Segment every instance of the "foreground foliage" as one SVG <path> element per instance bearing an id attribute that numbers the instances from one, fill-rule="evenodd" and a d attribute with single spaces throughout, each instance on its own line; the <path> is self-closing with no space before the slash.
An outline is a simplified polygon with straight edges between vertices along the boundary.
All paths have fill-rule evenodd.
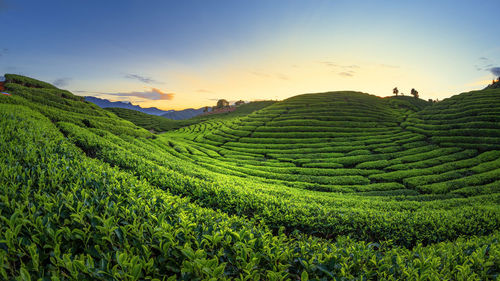
<path id="1" fill-rule="evenodd" d="M 138 126 L 154 132 L 162 132 L 176 129 L 196 123 L 197 122 L 187 122 L 184 120 L 174 120 L 159 116 L 152 115 L 141 112 L 134 110 L 122 108 L 106 108 L 107 111 L 112 112 L 121 118 L 129 121 L 133 123 Z"/>
<path id="2" fill-rule="evenodd" d="M 303 109 L 304 98 L 293 110 L 291 103 L 279 103 L 244 117 L 213 119 L 157 137 L 127 121 L 82 101 L 70 93 L 57 89 L 38 87 L 37 80 L 22 77 L 24 86 L 8 77 L 7 86 L 13 96 L 0 98 L 0 279 L 41 280 L 316 280 L 494 280 L 500 272 L 498 170 L 499 151 L 491 149 L 439 145 L 425 135 L 410 130 L 387 134 L 381 132 L 402 130 L 398 122 L 413 122 L 404 115 L 415 116 L 413 106 L 396 106 L 351 93 L 357 107 L 368 99 L 378 108 L 372 117 L 366 110 L 357 117 L 344 107 L 345 116 L 335 121 L 337 115 L 315 114 Z M 298 138 L 305 129 L 320 133 L 304 139 Z M 355 122 L 367 128 L 359 131 L 349 126 Z M 304 97 L 315 99 L 331 98 L 326 95 Z M 282 139 L 264 134 L 284 134 Z"/>

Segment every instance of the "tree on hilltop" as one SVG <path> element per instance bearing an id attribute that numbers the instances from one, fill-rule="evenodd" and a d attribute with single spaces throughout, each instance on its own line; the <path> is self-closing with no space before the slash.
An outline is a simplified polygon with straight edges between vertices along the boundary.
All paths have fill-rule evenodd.
<path id="1" fill-rule="evenodd" d="M 411 90 L 411 96 L 412 94 L 415 98 L 419 98 L 419 96 L 418 91 L 413 88 Z"/>
<path id="2" fill-rule="evenodd" d="M 398 96 L 399 92 L 398 88 L 396 86 L 393 90 L 393 94 L 397 96 Z"/>
<path id="3" fill-rule="evenodd" d="M 218 100 L 216 108 L 217 107 L 219 109 L 220 109 L 224 108 L 229 107 L 229 102 L 227 100 L 223 99 L 219 100 Z"/>

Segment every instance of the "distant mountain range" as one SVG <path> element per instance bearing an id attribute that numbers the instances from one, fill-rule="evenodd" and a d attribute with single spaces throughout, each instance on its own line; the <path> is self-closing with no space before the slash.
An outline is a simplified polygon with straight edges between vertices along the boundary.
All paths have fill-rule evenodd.
<path id="1" fill-rule="evenodd" d="M 191 108 L 178 111 L 174 111 L 166 113 L 160 116 L 167 118 L 175 120 L 182 120 L 191 118 L 199 115 L 202 114 L 205 108 L 203 107 L 204 108 L 195 109 Z"/>
<path id="2" fill-rule="evenodd" d="M 147 114 L 160 116 L 164 114 L 172 112 L 173 110 L 164 111 L 157 108 L 156 107 L 144 108 L 138 105 L 134 105 L 129 102 L 123 102 L 119 101 L 113 102 L 106 99 L 103 99 L 90 96 L 84 96 L 85 100 L 93 103 L 102 108 L 107 108 L 111 107 L 118 108 L 124 108 L 139 111 Z"/>
<path id="3" fill-rule="evenodd" d="M 147 108 L 143 108 L 138 105 L 134 105 L 129 102 L 120 102 L 122 101 L 113 102 L 106 99 L 103 99 L 90 96 L 85 96 L 85 100 L 95 104 L 102 108 L 122 108 L 129 109 L 141 112 L 152 115 L 160 116 L 171 119 L 176 120 L 181 120 L 188 119 L 194 117 L 203 113 L 204 107 L 199 109 L 193 109 L 193 108 L 182 110 L 177 111 L 173 110 L 161 110 L 155 107 Z"/>

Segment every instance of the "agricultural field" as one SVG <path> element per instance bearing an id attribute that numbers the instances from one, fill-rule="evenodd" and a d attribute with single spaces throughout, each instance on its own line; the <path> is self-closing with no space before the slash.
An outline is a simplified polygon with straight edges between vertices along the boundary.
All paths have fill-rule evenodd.
<path id="1" fill-rule="evenodd" d="M 176 129 L 193 124 L 195 122 L 186 122 L 183 120 L 174 120 L 166 118 L 160 116 L 152 115 L 141 112 L 134 110 L 123 108 L 106 108 L 104 109 L 115 114 L 121 118 L 129 121 L 140 127 L 142 127 L 154 133 L 158 132 L 162 132 Z"/>
<path id="2" fill-rule="evenodd" d="M 234 111 L 230 112 L 217 114 L 201 115 L 185 120 L 174 120 L 158 116 L 148 114 L 133 110 L 121 108 L 106 108 L 105 110 L 112 112 L 121 118 L 129 121 L 140 127 L 144 128 L 154 133 L 159 133 L 173 130 L 213 119 L 230 119 L 241 116 L 244 116 L 274 103 L 274 101 L 256 101 L 240 105 Z"/>
<path id="3" fill-rule="evenodd" d="M 462 93 L 435 104 L 408 97 L 383 98 L 359 92 L 335 92 L 299 95 L 279 102 L 251 103 L 232 113 L 194 118 L 181 126 L 147 122 L 147 117 L 124 111 L 104 110 L 69 92 L 32 78 L 6 74 L 5 89 L 12 95 L 0 97 L 0 279 L 5 280 L 496 280 L 500 272 L 500 89 Z"/>

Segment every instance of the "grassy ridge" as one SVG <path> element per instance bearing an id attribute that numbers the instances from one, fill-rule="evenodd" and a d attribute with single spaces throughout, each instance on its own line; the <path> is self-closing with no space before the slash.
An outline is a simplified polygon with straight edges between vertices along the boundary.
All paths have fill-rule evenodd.
<path id="1" fill-rule="evenodd" d="M 195 139 L 190 135 L 180 136 L 201 143 L 209 143 L 215 151 L 226 150 L 241 154 L 245 153 L 248 164 L 252 166 L 248 173 L 266 172 L 265 179 L 280 179 L 292 182 L 314 183 L 314 190 L 332 190 L 331 185 L 343 185 L 342 190 L 349 190 L 349 185 L 372 184 L 387 182 L 390 186 L 415 190 L 419 177 L 431 174 L 434 178 L 427 183 L 436 183 L 455 180 L 464 176 L 480 177 L 482 173 L 491 171 L 491 176 L 481 181 L 475 181 L 476 185 L 483 183 L 490 184 L 496 177 L 495 160 L 484 170 L 474 168 L 479 162 L 462 160 L 460 155 L 467 154 L 469 158 L 478 155 L 483 151 L 496 148 L 496 135 L 499 129 L 494 115 L 489 114 L 490 119 L 479 122 L 451 124 L 438 131 L 432 130 L 420 132 L 435 125 L 422 123 L 412 126 L 416 119 L 427 112 L 434 112 L 435 118 L 440 118 L 438 112 L 448 112 L 455 109 L 446 106 L 462 99 L 463 95 L 457 96 L 455 101 L 448 101 L 429 107 L 429 103 L 408 97 L 395 97 L 388 99 L 383 99 L 358 93 L 349 92 L 297 96 L 240 119 L 225 123 L 209 133 Z M 442 144 L 440 134 L 460 134 L 455 137 L 460 141 L 461 134 L 473 134 L 477 136 L 471 136 L 468 144 L 461 143 L 453 147 L 443 148 L 435 144 Z M 477 110 L 493 109 L 499 103 L 490 103 L 497 93 L 492 92 L 488 94 L 468 95 L 474 97 Z M 457 188 L 451 183 L 446 183 L 450 188 L 427 187 L 416 190 L 423 193 L 445 193 Z M 411 165 L 418 162 L 427 164 L 426 169 L 392 172 L 397 165 Z M 291 164 L 294 168 L 271 168 L 264 164 L 271 160 Z M 338 181 L 341 174 L 348 175 L 353 173 L 364 177 L 352 177 L 347 181 Z M 324 179 L 310 175 L 337 175 L 336 179 Z M 462 169 L 445 177 L 438 174 L 455 171 L 459 165 Z M 231 169 L 241 171 L 244 160 Z M 441 159 L 456 161 L 443 166 L 437 166 L 444 163 Z M 453 126 L 460 126 L 468 128 L 452 130 Z M 484 132 L 487 138 L 476 138 Z M 301 174 L 310 176 L 301 180 Z M 233 165 L 229 158 L 226 164 Z M 417 113 L 413 113 L 409 108 L 413 108 Z M 444 146 L 453 146 L 452 142 Z M 457 154 L 457 159 L 451 156 Z"/>
<path id="2" fill-rule="evenodd" d="M 413 279 L 428 276 L 450 279 L 489 279 L 497 272 L 500 250 L 497 242 L 498 234 L 437 244 L 430 247 L 417 247 L 412 250 L 395 248 L 388 244 L 371 244 L 344 239 L 333 243 L 306 236 L 287 237 L 282 233 L 274 236 L 266 227 L 243 219 L 200 207 L 139 180 L 129 174 L 87 157 L 67 140 L 49 120 L 40 114 L 21 106 L 0 105 L 2 166 L 0 179 L 2 192 L 1 223 L 0 274 L 5 279 L 17 277 L 24 279 L 51 278 L 55 280 L 113 280 L 118 279 L 131 280 L 163 278 L 193 280 L 214 278 L 219 280 L 244 278 L 273 280 L 345 277 L 350 278 L 390 278 Z M 440 261 L 428 264 L 429 259 Z"/>
<path id="3" fill-rule="evenodd" d="M 177 129 L 195 123 L 183 120 L 174 120 L 166 118 L 159 116 L 152 115 L 133 110 L 122 108 L 106 108 L 105 110 L 112 112 L 121 118 L 129 121 L 133 123 L 138 126 L 154 132 L 162 132 Z"/>
<path id="4" fill-rule="evenodd" d="M 430 280 L 434 279 L 471 280 L 493 280 L 499 273 L 498 227 L 500 223 L 499 152 L 492 147 L 456 146 L 443 145 L 431 136 L 411 129 L 409 124 L 438 105 L 417 107 L 392 103 L 385 99 L 354 92 L 303 95 L 234 116 L 214 116 L 205 121 L 157 136 L 109 112 L 83 102 L 69 92 L 11 80 L 6 84 L 12 96 L 0 97 L 1 196 L 0 207 L 0 277 L 30 279 L 135 280 L 177 279 L 192 280 L 276 280 L 385 279 Z M 475 100 L 481 110 L 481 99 L 491 99 L 496 91 Z M 482 116 L 480 122 L 495 122 Z"/>
<path id="5" fill-rule="evenodd" d="M 443 146 L 451 146 L 467 148 L 476 148 L 482 150 L 500 149 L 500 111 L 499 89 L 486 90 L 464 93 L 445 100 L 410 117 L 404 125 L 410 130 L 429 136 L 433 142 L 438 143 Z"/>
<path id="6" fill-rule="evenodd" d="M 104 129 L 116 134 L 124 134 L 143 137 L 152 137 L 153 135 L 144 129 L 136 126 L 130 122 L 120 118 L 113 114 L 106 111 L 91 103 L 87 102 L 81 97 L 74 95 L 68 91 L 59 89 L 43 82 L 33 79 L 16 75 L 6 74 L 5 88 L 12 96 L 2 98 L 1 102 L 26 106 L 40 112 L 54 122 L 64 121 L 73 123 L 83 127 Z"/>
<path id="7" fill-rule="evenodd" d="M 133 123 L 138 126 L 154 132 L 162 132 L 169 131 L 206 121 L 228 119 L 246 115 L 263 108 L 274 103 L 273 101 L 258 101 L 256 102 L 252 102 L 238 106 L 235 111 L 219 114 L 201 115 L 185 120 L 174 120 L 158 116 L 147 114 L 133 110 L 118 108 L 106 108 L 105 110 L 112 112 L 118 116 Z"/>

